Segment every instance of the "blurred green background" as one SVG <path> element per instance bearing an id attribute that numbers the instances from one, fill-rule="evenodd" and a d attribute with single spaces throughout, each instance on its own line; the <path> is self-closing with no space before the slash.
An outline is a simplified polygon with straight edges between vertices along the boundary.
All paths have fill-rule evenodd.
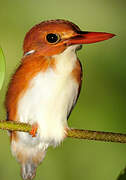
<path id="1" fill-rule="evenodd" d="M 0 92 L 0 119 L 5 119 L 4 99 L 9 80 L 16 67 L 19 65 L 22 54 L 22 45 L 25 34 L 32 26 L 44 20 L 61 18 L 69 20 L 77 24 L 84 30 L 109 32 L 117 34 L 117 36 L 107 41 L 101 42 L 96 44 L 86 45 L 83 48 L 78 54 L 82 64 L 84 73 L 82 90 L 77 104 L 70 117 L 69 122 L 70 127 L 82 128 L 86 129 L 107 131 L 120 132 L 126 132 L 126 51 L 125 47 L 126 39 L 126 0 L 79 0 L 75 1 L 71 0 L 45 0 L 0 0 L 0 44 L 2 47 L 6 58 L 7 68 L 6 79 L 3 88 Z M 124 144 L 97 142 L 72 139 L 66 139 L 62 145 L 56 149 L 50 148 L 49 149 L 45 159 L 38 169 L 37 173 L 36 180 L 44 179 L 47 180 L 52 179 L 59 180 L 70 179 L 74 180 L 78 179 L 93 180 L 115 180 L 119 173 L 124 167 L 126 164 L 126 145 Z M 9 138 L 5 131 L 0 131 L 0 138 L 1 142 L 0 147 L 0 180 L 20 179 L 20 168 L 18 164 L 11 154 L 10 149 Z"/>

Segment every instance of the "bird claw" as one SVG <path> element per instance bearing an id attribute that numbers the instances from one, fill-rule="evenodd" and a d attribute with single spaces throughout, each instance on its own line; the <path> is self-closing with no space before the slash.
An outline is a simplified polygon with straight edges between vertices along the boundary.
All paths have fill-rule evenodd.
<path id="1" fill-rule="evenodd" d="M 32 128 L 30 132 L 28 133 L 31 135 L 33 136 L 31 137 L 36 137 L 37 130 L 38 128 L 38 124 L 36 123 L 32 125 Z"/>
<path id="2" fill-rule="evenodd" d="M 69 128 L 70 127 L 65 127 L 64 132 L 64 138 L 66 138 L 68 134 Z"/>

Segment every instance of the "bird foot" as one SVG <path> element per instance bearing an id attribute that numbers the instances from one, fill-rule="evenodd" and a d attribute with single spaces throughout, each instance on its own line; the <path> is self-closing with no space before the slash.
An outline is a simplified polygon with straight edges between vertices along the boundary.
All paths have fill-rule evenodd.
<path id="1" fill-rule="evenodd" d="M 66 138 L 68 134 L 69 128 L 70 127 L 65 127 L 64 132 L 64 138 Z"/>
<path id="2" fill-rule="evenodd" d="M 33 136 L 31 137 L 36 137 L 37 130 L 38 128 L 38 124 L 36 123 L 32 125 L 32 128 L 30 132 L 28 133 L 31 135 Z"/>

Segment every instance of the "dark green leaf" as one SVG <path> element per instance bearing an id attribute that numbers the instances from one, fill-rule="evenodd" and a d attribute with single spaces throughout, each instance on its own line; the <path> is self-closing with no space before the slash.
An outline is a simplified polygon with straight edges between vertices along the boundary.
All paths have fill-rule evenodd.
<path id="1" fill-rule="evenodd" d="M 118 178 L 116 179 L 119 180 L 126 180 L 126 167 L 120 174 Z"/>

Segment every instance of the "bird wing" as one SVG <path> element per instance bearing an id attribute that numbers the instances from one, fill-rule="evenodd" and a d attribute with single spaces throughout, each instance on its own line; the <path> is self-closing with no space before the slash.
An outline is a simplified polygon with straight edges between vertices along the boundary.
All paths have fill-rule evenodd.
<path id="1" fill-rule="evenodd" d="M 82 83 L 82 75 L 83 75 L 82 71 L 82 67 L 81 63 L 79 59 L 77 59 L 77 62 L 75 67 L 73 71 L 72 72 L 73 77 L 75 78 L 79 85 L 78 88 L 78 93 L 74 101 L 73 102 L 73 103 L 68 113 L 67 118 L 68 119 L 73 109 L 77 102 L 78 98 L 80 94 L 81 87 Z"/>

